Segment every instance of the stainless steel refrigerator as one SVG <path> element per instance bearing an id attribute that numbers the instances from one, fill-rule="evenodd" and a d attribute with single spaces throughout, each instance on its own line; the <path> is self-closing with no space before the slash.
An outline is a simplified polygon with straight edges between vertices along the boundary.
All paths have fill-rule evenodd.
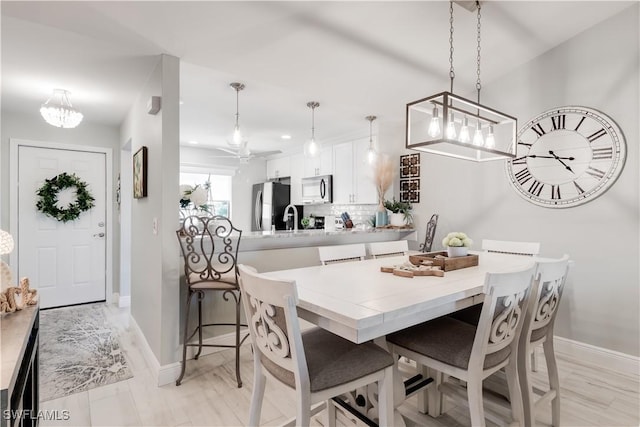
<path id="1" fill-rule="evenodd" d="M 253 205 L 252 216 L 252 231 L 270 231 L 274 225 L 276 230 L 284 230 L 287 223 L 283 220 L 285 207 L 290 203 L 290 185 L 284 184 L 277 182 L 266 182 L 253 185 L 252 196 Z"/>

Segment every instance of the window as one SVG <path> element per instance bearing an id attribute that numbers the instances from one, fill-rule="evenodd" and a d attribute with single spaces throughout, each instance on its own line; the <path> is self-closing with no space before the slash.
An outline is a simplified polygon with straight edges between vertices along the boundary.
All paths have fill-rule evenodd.
<path id="1" fill-rule="evenodd" d="M 204 186 L 209 181 L 208 199 L 207 204 L 210 208 L 212 214 L 229 217 L 231 212 L 232 177 L 225 175 L 218 175 L 202 173 L 186 173 L 180 172 L 180 185 L 189 185 L 193 186 L 197 185 Z"/>

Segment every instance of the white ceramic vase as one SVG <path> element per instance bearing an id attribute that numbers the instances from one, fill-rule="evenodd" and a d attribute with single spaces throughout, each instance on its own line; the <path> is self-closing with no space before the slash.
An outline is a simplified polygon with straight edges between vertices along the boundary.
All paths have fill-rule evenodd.
<path id="1" fill-rule="evenodd" d="M 400 213 L 392 213 L 389 215 L 389 219 L 390 225 L 400 227 L 404 226 L 406 224 L 405 221 L 404 214 Z"/>
<path id="2" fill-rule="evenodd" d="M 447 249 L 448 255 L 450 257 L 458 257 L 467 256 L 468 254 L 468 247 L 460 246 L 462 247 L 453 247 L 449 246 Z"/>

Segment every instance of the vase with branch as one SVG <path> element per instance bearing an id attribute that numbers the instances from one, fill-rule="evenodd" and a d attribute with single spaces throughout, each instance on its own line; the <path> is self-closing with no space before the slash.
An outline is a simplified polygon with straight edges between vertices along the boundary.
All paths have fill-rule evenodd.
<path id="1" fill-rule="evenodd" d="M 385 194 L 390 187 L 395 177 L 395 164 L 388 155 L 381 155 L 374 164 L 373 169 L 374 184 L 375 182 L 379 202 L 376 214 L 376 226 L 378 227 L 383 226 L 388 224 L 388 219 L 387 210 L 384 205 Z"/>

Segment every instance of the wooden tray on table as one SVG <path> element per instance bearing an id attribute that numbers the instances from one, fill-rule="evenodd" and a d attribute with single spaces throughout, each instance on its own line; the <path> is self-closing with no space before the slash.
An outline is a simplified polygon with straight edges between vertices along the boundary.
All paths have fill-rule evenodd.
<path id="1" fill-rule="evenodd" d="M 469 255 L 461 257 L 448 257 L 448 253 L 445 251 L 439 251 L 435 252 L 430 252 L 422 254 L 409 255 L 409 261 L 415 265 L 426 265 L 439 266 L 444 272 L 470 267 L 477 266 L 479 257 L 476 255 Z"/>

